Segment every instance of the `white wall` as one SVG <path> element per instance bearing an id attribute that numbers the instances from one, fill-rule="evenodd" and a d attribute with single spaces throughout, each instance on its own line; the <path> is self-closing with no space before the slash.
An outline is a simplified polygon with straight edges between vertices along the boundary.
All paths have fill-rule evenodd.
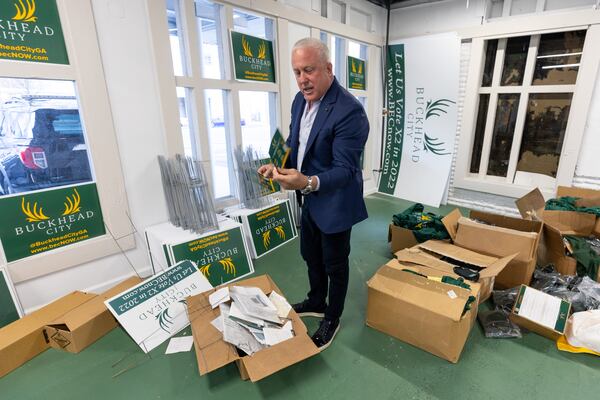
<path id="1" fill-rule="evenodd" d="M 451 0 L 442 2 L 392 10 L 390 26 L 390 41 L 408 37 L 459 30 L 465 28 L 477 26 L 485 23 L 484 16 L 489 14 L 490 10 L 486 9 L 486 4 L 484 0 L 471 0 L 467 9 L 465 0 Z M 594 95 L 589 112 L 580 153 L 573 181 L 574 186 L 579 186 L 600 189 L 600 164 L 597 159 L 600 149 L 600 82 L 597 77 L 594 91 Z M 452 169 L 448 199 L 448 203 L 476 209 L 482 209 L 498 213 L 518 215 L 513 198 L 455 188 L 453 184 L 455 160 Z M 459 102 L 459 117 L 457 133 L 455 144 L 455 154 L 458 147 L 463 103 L 470 49 L 470 42 L 463 42 L 461 50 L 461 68 Z M 583 7 L 590 7 L 591 0 L 565 0 L 560 3 L 563 9 Z M 552 2 L 549 6 L 556 9 L 556 2 Z"/>

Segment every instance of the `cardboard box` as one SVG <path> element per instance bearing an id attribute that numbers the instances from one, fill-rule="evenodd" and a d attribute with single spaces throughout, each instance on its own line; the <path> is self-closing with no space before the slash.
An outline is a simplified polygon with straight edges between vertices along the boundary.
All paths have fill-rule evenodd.
<path id="1" fill-rule="evenodd" d="M 454 363 L 458 360 L 475 320 L 477 312 L 477 301 L 472 304 L 470 310 L 463 312 L 470 295 L 479 296 L 479 284 L 472 284 L 472 291 L 456 286 L 436 281 L 401 270 L 406 268 L 412 269 L 410 265 L 405 265 L 395 259 L 380 268 L 368 282 L 368 296 L 366 324 L 371 327 Z M 421 267 L 421 272 L 425 272 L 429 267 Z"/>
<path id="2" fill-rule="evenodd" d="M 571 253 L 568 243 L 563 240 L 563 235 L 572 235 L 586 237 L 598 234 L 599 225 L 596 216 L 593 214 L 570 211 L 545 210 L 545 201 L 539 189 L 534 190 L 515 202 L 521 214 L 525 218 L 542 221 L 544 222 L 543 237 L 540 242 L 539 257 L 540 263 L 544 264 L 553 263 L 560 274 L 569 275 L 576 275 L 576 260 L 568 255 Z M 600 196 L 600 191 L 586 189 L 559 187 L 557 193 L 557 197 L 569 196 L 582 197 L 586 206 L 593 206 L 597 198 L 592 197 L 596 192 Z M 595 280 L 600 281 L 600 271 Z"/>
<path id="3" fill-rule="evenodd" d="M 256 382 L 276 372 L 319 353 L 319 350 L 308 335 L 306 327 L 296 313 L 291 309 L 289 316 L 292 321 L 294 337 L 278 344 L 264 349 L 250 356 L 240 356 L 236 348 L 223 340 L 222 334 L 211 325 L 211 321 L 220 315 L 219 308 L 212 309 L 208 298 L 216 289 L 187 298 L 188 310 L 194 339 L 194 343 L 200 375 L 204 375 L 233 362 L 237 364 L 242 379 Z M 283 296 L 279 289 L 267 274 L 256 277 L 243 280 L 224 286 L 244 286 L 259 287 L 267 295 L 274 291 Z"/>
<path id="4" fill-rule="evenodd" d="M 390 223 L 388 231 L 388 241 L 390 245 L 392 253 L 396 252 L 403 249 L 412 247 L 418 244 L 418 242 L 411 230 L 391 224 Z"/>
<path id="5" fill-rule="evenodd" d="M 105 300 L 114 296 L 141 282 L 141 279 L 137 277 L 131 277 L 103 293 L 92 298 L 69 311 L 44 326 L 44 335 L 50 346 L 54 348 L 64 350 L 73 353 L 78 353 L 115 328 L 118 324 L 114 317 L 106 307 L 104 303 Z"/>
<path id="6" fill-rule="evenodd" d="M 465 263 L 477 267 L 480 275 L 479 283 L 481 284 L 480 303 L 486 300 L 490 297 L 496 277 L 509 263 L 517 255 L 513 254 L 502 258 L 488 256 L 444 241 L 430 240 L 410 249 L 401 251 L 395 254 L 396 258 L 400 261 L 426 266 L 445 272 L 446 274 L 453 273 L 454 266 L 458 263 Z M 440 259 L 445 258 L 448 262 Z"/>
<path id="7" fill-rule="evenodd" d="M 555 341 L 564 334 L 571 308 L 571 303 L 556 297 L 542 292 L 522 284 L 519 290 L 513 309 L 510 315 L 510 319 L 518 325 Z"/>
<path id="8" fill-rule="evenodd" d="M 0 374 L 0 378 L 44 351 L 50 347 L 49 343 L 45 339 L 43 333 L 43 328 L 46 324 L 78 306 L 94 298 L 97 295 L 81 292 L 73 292 L 10 324 L 0 329 Z"/>
<path id="9" fill-rule="evenodd" d="M 470 211 L 470 219 L 463 217 L 457 208 L 445 217 L 442 221 L 449 232 L 454 243 L 458 246 L 484 254 L 496 257 L 504 257 L 509 255 L 516 254 L 514 258 L 495 279 L 495 286 L 502 288 L 510 288 L 523 284 L 529 284 L 536 266 L 539 243 L 542 235 L 543 223 L 537 221 L 527 220 L 477 211 Z M 480 223 L 473 220 L 478 220 L 484 223 Z"/>

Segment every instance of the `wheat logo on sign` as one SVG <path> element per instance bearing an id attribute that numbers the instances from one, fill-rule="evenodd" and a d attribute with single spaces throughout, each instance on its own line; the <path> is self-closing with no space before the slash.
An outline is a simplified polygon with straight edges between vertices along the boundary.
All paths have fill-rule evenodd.
<path id="1" fill-rule="evenodd" d="M 250 45 L 245 36 L 242 36 L 242 47 L 244 55 L 248 57 L 254 57 L 254 54 Z M 263 60 L 266 58 L 267 47 L 264 41 L 261 41 L 256 58 Z"/>
<path id="2" fill-rule="evenodd" d="M 36 202 L 33 203 L 33 209 L 29 202 L 25 202 L 25 197 L 23 197 L 22 200 L 21 208 L 26 217 L 27 222 L 39 222 L 50 219 L 43 212 L 41 205 L 38 209 L 38 203 Z"/>
<path id="3" fill-rule="evenodd" d="M 22 0 L 19 0 L 18 3 L 13 3 L 16 9 L 16 13 L 12 20 L 26 22 L 36 22 L 38 17 L 34 15 L 36 11 L 36 7 L 35 0 L 25 0 L 25 4 Z"/>
<path id="4" fill-rule="evenodd" d="M 425 120 L 426 120 L 432 117 L 439 117 L 443 114 L 447 114 L 447 109 L 451 104 L 455 104 L 455 102 L 451 100 L 442 98 L 435 101 L 428 100 L 426 106 L 426 111 Z M 445 143 L 437 138 L 432 137 L 425 133 L 423 142 L 424 150 L 432 153 L 433 154 L 442 156 L 452 154 L 445 149 Z"/>

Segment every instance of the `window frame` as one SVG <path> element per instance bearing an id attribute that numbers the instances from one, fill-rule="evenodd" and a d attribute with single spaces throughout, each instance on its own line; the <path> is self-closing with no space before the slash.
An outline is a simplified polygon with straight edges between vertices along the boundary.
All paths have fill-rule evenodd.
<path id="1" fill-rule="evenodd" d="M 528 101 L 524 96 L 533 93 L 549 93 L 572 92 L 573 96 L 556 178 L 556 186 L 569 186 L 572 182 L 580 150 L 594 87 L 596 82 L 596 73 L 600 64 L 600 17 L 596 15 L 592 16 L 577 11 L 528 16 L 528 26 L 535 27 L 533 31 L 522 31 L 523 16 L 513 17 L 487 24 L 479 29 L 468 29 L 460 32 L 463 39 L 472 39 L 462 125 L 457 151 L 454 186 L 458 188 L 490 193 L 509 197 L 520 198 L 535 187 L 525 185 L 520 185 L 506 182 L 514 176 L 522 135 Z M 493 80 L 498 83 L 503 57 L 498 57 L 500 53 L 500 43 L 507 38 L 517 36 L 533 36 L 530 44 L 523 85 L 518 87 L 505 86 L 501 87 L 500 93 L 519 92 L 521 96 L 507 177 L 485 177 L 491 141 L 491 134 L 497 99 L 498 87 L 481 88 L 481 81 L 485 59 L 485 40 L 499 39 Z M 529 59 L 537 54 L 537 45 L 541 34 L 587 29 L 576 85 L 530 85 L 535 61 Z M 483 93 L 490 93 L 488 115 L 480 164 L 479 174 L 470 174 L 470 165 L 475 134 L 479 97 Z M 554 191 L 543 190 L 544 195 L 551 196 Z"/>
<path id="2" fill-rule="evenodd" d="M 102 64 L 91 2 L 78 0 L 56 0 L 70 64 L 51 64 L 5 60 L 0 60 L 3 77 L 14 78 L 32 78 L 64 80 L 73 81 L 75 85 L 80 115 L 85 131 L 89 154 L 92 161 L 96 185 L 105 224 L 108 228 L 106 234 L 40 254 L 7 263 L 13 282 L 17 283 L 59 271 L 127 250 L 135 248 L 134 229 L 130 221 L 127 198 L 114 125 Z"/>
<path id="3" fill-rule="evenodd" d="M 282 75 L 282 71 L 287 71 L 290 67 L 290 45 L 288 45 L 288 21 L 310 27 L 311 37 L 319 39 L 321 30 L 367 45 L 367 59 L 377 59 L 380 55 L 385 40 L 382 36 L 327 19 L 272 0 L 253 0 L 250 10 L 247 0 L 218 0 L 213 2 L 223 6 L 222 11 L 225 15 L 224 25 L 229 36 L 229 29 L 233 29 L 233 9 L 267 17 L 274 20 L 274 42 L 276 83 L 244 82 L 232 79 L 232 61 L 230 56 L 223 67 L 230 72 L 228 78 L 220 80 L 195 77 L 174 77 L 173 69 L 168 32 L 165 1 L 146 0 L 149 17 L 156 64 L 157 78 L 161 99 L 168 155 L 183 153 L 183 142 L 180 129 L 177 99 L 174 95 L 175 87 L 194 85 L 202 89 L 219 89 L 230 90 L 229 100 L 233 128 L 232 143 L 242 143 L 238 91 L 265 91 L 277 93 L 277 118 L 285 138 L 291 119 L 290 112 L 292 99 L 287 94 L 294 91 L 296 84 L 287 80 L 288 74 Z M 365 181 L 375 179 L 371 168 L 374 137 L 378 132 L 379 115 L 376 106 L 377 101 L 369 100 L 367 104 L 367 114 L 372 122 L 371 134 L 365 148 L 365 167 L 363 174 Z M 212 173 L 210 169 L 210 155 L 207 135 L 200 135 L 199 148 L 197 153 L 207 168 L 207 175 L 212 181 Z M 195 18 L 193 13 L 185 13 L 186 9 L 193 9 L 193 0 L 181 0 L 185 3 L 182 7 L 187 26 L 179 28 L 185 30 L 190 26 L 195 30 Z M 378 83 L 374 71 L 367 76 L 367 89 L 372 99 L 377 99 L 378 94 L 373 91 Z M 233 196 L 214 202 L 218 210 L 238 203 L 238 199 Z M 205 110 L 203 96 L 199 96 L 195 90 L 195 107 L 199 110 Z M 198 114 L 198 127 L 207 122 L 204 112 Z M 186 49 L 200 49 L 195 43 L 188 43 Z M 224 42 L 229 46 L 230 40 L 227 36 Z M 199 69 L 190 73 L 200 74 Z M 367 96 L 361 92 L 361 96 Z"/>
<path id="4" fill-rule="evenodd" d="M 202 134 L 209 125 L 204 91 L 208 89 L 224 90 L 228 92 L 226 97 L 228 101 L 224 105 L 228 110 L 230 131 L 227 140 L 234 146 L 243 143 L 241 124 L 240 102 L 239 91 L 256 91 L 274 93 L 279 97 L 279 83 L 274 83 L 239 81 L 234 78 L 233 61 L 231 52 L 224 48 L 222 52 L 224 58 L 221 66 L 224 70 L 224 77 L 220 79 L 202 77 L 202 51 L 194 7 L 194 0 L 175 0 L 179 5 L 179 22 L 178 26 L 182 33 L 181 37 L 185 51 L 182 62 L 188 64 L 183 73 L 187 71 L 187 75 L 181 76 L 175 75 L 171 66 L 170 76 L 174 78 L 176 88 L 182 88 L 192 95 L 188 105 L 189 109 L 194 111 L 192 115 L 188 115 L 190 134 L 196 138 L 192 142 L 195 147 L 192 152 L 197 155 L 200 160 L 205 161 L 204 165 L 207 178 L 213 187 L 213 179 L 209 138 L 207 134 Z M 277 18 L 241 7 L 215 1 L 220 6 L 221 32 L 221 41 L 230 47 L 230 31 L 234 29 L 233 14 L 235 10 L 272 19 L 274 26 L 274 33 L 273 44 L 275 49 L 277 42 Z M 235 193 L 235 182 L 231 181 L 231 195 L 215 199 L 215 206 L 220 209 L 238 203 Z M 176 149 L 175 153 L 183 153 L 183 141 L 179 126 L 177 130 L 181 138 L 181 148 L 178 139 L 172 142 L 171 148 Z M 275 54 L 275 75 L 278 82 L 280 76 L 277 59 Z M 228 154 L 230 177 L 234 172 L 231 154 Z M 164 8 L 163 12 L 166 24 L 166 10 L 164 1 L 159 1 L 160 5 Z M 169 48 L 167 60 L 171 61 L 171 53 Z M 280 111 L 275 109 L 276 115 L 280 116 Z M 172 134 L 168 140 L 172 140 Z"/>

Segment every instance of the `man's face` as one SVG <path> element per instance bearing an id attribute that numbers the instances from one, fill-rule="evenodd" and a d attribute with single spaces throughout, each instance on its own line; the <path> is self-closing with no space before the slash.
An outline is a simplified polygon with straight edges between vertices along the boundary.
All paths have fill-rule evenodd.
<path id="1" fill-rule="evenodd" d="M 313 102 L 318 100 L 325 94 L 329 87 L 333 78 L 332 69 L 332 64 L 324 61 L 319 58 L 319 53 L 316 49 L 309 47 L 296 49 L 292 54 L 292 66 L 296 79 L 298 87 L 302 93 L 306 101 Z"/>

